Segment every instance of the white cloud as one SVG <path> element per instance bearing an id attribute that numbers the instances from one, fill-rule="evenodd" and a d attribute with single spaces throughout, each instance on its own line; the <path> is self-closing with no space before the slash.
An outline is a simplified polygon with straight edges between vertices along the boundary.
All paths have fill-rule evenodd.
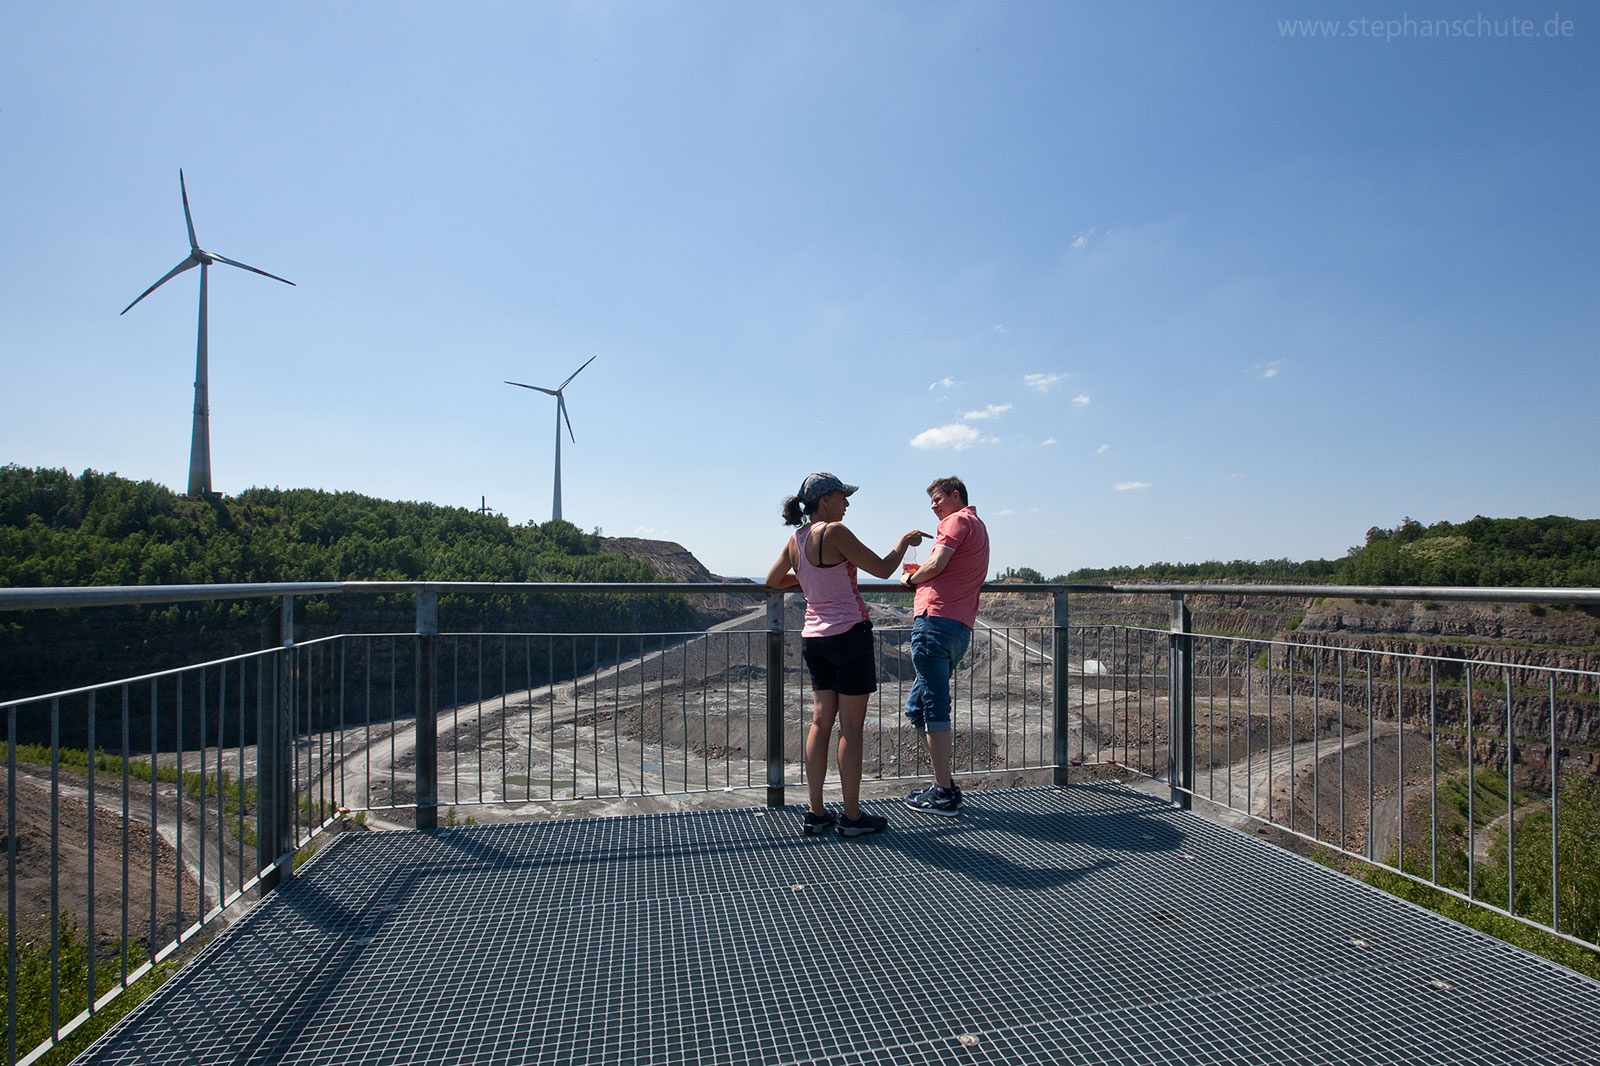
<path id="1" fill-rule="evenodd" d="M 1003 324 L 997 324 L 993 327 L 993 331 L 997 333 L 1004 334 L 1008 333 L 1009 329 Z"/>
<path id="2" fill-rule="evenodd" d="M 941 388 L 953 388 L 958 384 L 952 377 L 945 377 L 930 384 L 929 389 L 931 391 Z"/>
<path id="3" fill-rule="evenodd" d="M 1011 516 L 1016 514 L 1015 509 L 1004 509 L 993 512 L 994 516 Z"/>
<path id="4" fill-rule="evenodd" d="M 1058 443 L 1057 437 L 1051 436 L 1043 441 L 1042 445 L 1048 446 Z"/>
<path id="5" fill-rule="evenodd" d="M 990 404 L 985 409 L 966 412 L 961 415 L 962 419 L 967 421 L 987 419 L 998 416 L 1013 409 L 1013 405 L 1009 404 L 999 405 Z"/>
<path id="6" fill-rule="evenodd" d="M 952 449 L 959 451 L 980 444 L 999 442 L 996 438 L 984 437 L 973 427 L 962 424 L 951 424 L 926 430 L 912 438 L 909 442 L 911 446 L 924 450 Z"/>
<path id="7" fill-rule="evenodd" d="M 664 540 L 673 538 L 672 531 L 664 529 L 658 529 L 651 527 L 637 526 L 631 535 L 645 539 L 660 539 Z"/>
<path id="8" fill-rule="evenodd" d="M 1079 233 L 1070 244 L 1071 249 L 1081 249 L 1086 246 L 1090 238 L 1095 232 L 1094 227 L 1089 230 Z"/>
<path id="9" fill-rule="evenodd" d="M 1041 392 L 1047 391 L 1065 376 L 1060 374 L 1033 373 L 1025 375 L 1024 382 L 1025 387 Z"/>
<path id="10" fill-rule="evenodd" d="M 1151 483 L 1136 481 L 1125 481 L 1115 484 L 1113 487 L 1115 491 L 1120 492 L 1133 491 L 1147 489 L 1152 487 Z"/>
<path id="11" fill-rule="evenodd" d="M 1251 373 L 1262 379 L 1270 379 L 1277 376 L 1282 365 L 1282 360 L 1276 360 L 1262 364 L 1257 364 L 1251 368 Z"/>
<path id="12" fill-rule="evenodd" d="M 1081 394 L 1071 399 L 1073 404 L 1079 407 L 1087 406 L 1091 402 L 1090 397 L 1086 394 Z"/>
<path id="13" fill-rule="evenodd" d="M 1096 450 L 1096 455 L 1103 455 L 1111 449 L 1111 446 L 1107 443 L 1099 446 Z"/>

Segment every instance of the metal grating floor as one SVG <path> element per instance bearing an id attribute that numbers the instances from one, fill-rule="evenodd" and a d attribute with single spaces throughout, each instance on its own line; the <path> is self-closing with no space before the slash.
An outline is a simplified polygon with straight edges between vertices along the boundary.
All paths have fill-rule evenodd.
<path id="1" fill-rule="evenodd" d="M 90 1063 L 703 1064 L 1034 1063 L 1600 1063 L 1600 984 L 1383 895 L 1268 845 L 1114 784 L 969 793 L 961 818 L 946 820 L 869 802 L 892 820 L 888 834 L 851 840 L 798 834 L 798 809 L 721 811 L 343 836 L 79 1059 Z"/>

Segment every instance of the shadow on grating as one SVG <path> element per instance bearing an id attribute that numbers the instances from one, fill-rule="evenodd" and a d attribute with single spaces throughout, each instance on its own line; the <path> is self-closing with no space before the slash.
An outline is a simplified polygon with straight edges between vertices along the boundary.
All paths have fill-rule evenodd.
<path id="1" fill-rule="evenodd" d="M 80 1058 L 92 1063 L 830 1063 L 1594 1063 L 1600 1060 L 1600 984 L 1366 888 L 1316 865 L 1117 785 L 970 793 L 961 818 L 946 821 L 875 803 L 893 821 L 888 834 L 849 841 L 798 835 L 798 809 L 718 811 L 343 836 Z"/>

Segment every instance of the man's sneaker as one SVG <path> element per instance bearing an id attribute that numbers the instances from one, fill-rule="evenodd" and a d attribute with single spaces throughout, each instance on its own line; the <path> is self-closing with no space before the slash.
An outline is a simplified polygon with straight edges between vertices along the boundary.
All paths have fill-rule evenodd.
<path id="1" fill-rule="evenodd" d="M 820 815 L 814 814 L 808 810 L 804 815 L 803 826 L 804 833 L 808 835 L 816 835 L 821 834 L 836 824 L 837 820 L 833 813 L 826 810 Z"/>
<path id="2" fill-rule="evenodd" d="M 908 808 L 926 813 L 948 817 L 955 816 L 962 802 L 962 795 L 959 786 L 953 784 L 950 789 L 940 788 L 935 784 L 918 793 L 914 793 L 905 803 Z"/>
<path id="3" fill-rule="evenodd" d="M 931 791 L 938 787 L 935 781 L 930 783 L 920 788 L 912 790 L 905 799 L 908 804 L 913 803 L 926 793 Z"/>
<path id="4" fill-rule="evenodd" d="M 863 811 L 857 818 L 853 819 L 842 815 L 838 820 L 838 834 L 845 837 L 853 837 L 880 832 L 887 828 L 888 818 Z"/>

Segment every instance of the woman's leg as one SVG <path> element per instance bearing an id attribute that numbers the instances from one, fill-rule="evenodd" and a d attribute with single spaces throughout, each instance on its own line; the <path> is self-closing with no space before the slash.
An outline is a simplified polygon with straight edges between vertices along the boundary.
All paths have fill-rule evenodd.
<path id="1" fill-rule="evenodd" d="M 845 817 L 853 820 L 860 817 L 859 800 L 862 773 L 864 721 L 870 698 L 868 694 L 836 696 L 840 733 L 837 756 Z"/>
<path id="2" fill-rule="evenodd" d="M 832 690 L 814 691 L 814 712 L 805 747 L 805 764 L 811 813 L 821 815 L 824 811 L 823 792 L 832 730 L 840 705 L 839 694 Z M 856 777 L 859 786 L 860 763 L 858 757 Z"/>

